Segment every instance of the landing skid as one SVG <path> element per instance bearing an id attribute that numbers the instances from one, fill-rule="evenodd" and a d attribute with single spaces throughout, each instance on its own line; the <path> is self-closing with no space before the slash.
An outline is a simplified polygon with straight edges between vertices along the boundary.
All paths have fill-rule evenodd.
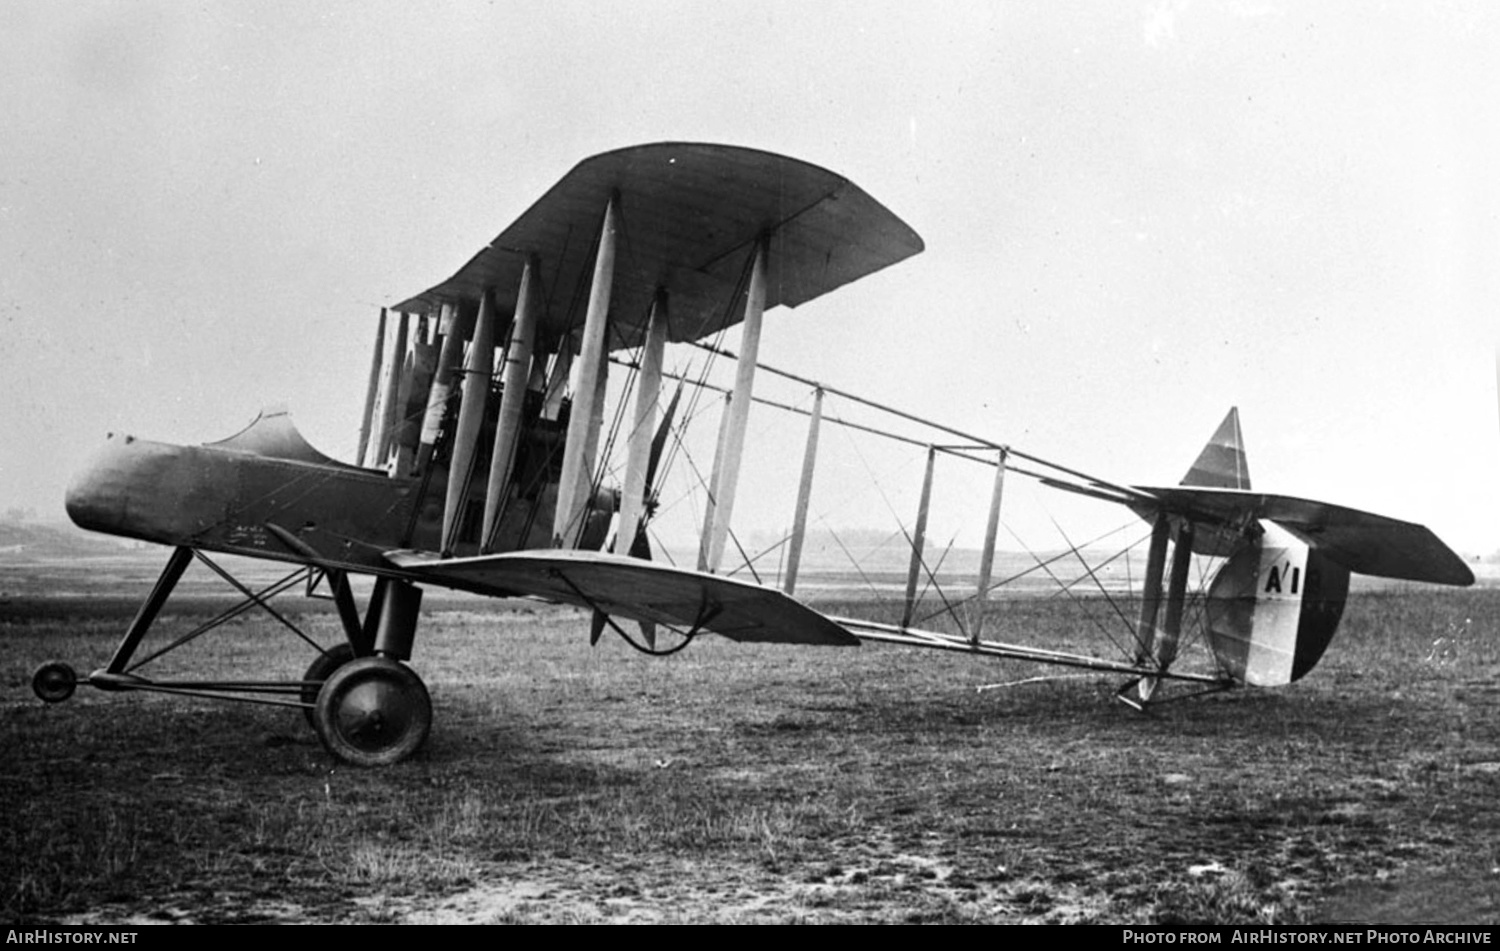
<path id="1" fill-rule="evenodd" d="M 1165 684 L 1160 676 L 1143 676 L 1126 682 L 1115 692 L 1115 699 L 1140 713 L 1151 713 L 1159 706 L 1234 689 L 1233 682 L 1223 680 L 1205 685 L 1201 682 L 1188 682 L 1192 686 L 1167 693 Z M 1178 682 L 1179 689 L 1182 684 Z"/>
<path id="2" fill-rule="evenodd" d="M 69 699 L 80 685 L 113 692 L 146 691 L 300 709 L 331 755 L 359 767 L 388 765 L 410 757 L 424 745 L 432 724 L 431 700 L 424 682 L 403 661 L 409 659 L 422 590 L 408 583 L 379 578 L 362 621 L 344 572 L 304 565 L 257 591 L 252 591 L 202 551 L 180 546 L 174 550 L 152 590 L 126 630 L 109 664 L 81 679 L 67 663 L 51 660 L 37 669 L 32 680 L 33 691 L 43 702 L 56 703 Z M 261 609 L 318 652 L 300 680 L 156 680 L 137 673 L 144 666 L 255 608 Z M 161 648 L 137 658 L 137 652 L 188 567 L 196 559 L 240 592 L 239 602 Z M 345 642 L 325 649 L 269 603 L 277 596 L 304 584 L 309 597 L 326 579 L 344 630 Z"/>

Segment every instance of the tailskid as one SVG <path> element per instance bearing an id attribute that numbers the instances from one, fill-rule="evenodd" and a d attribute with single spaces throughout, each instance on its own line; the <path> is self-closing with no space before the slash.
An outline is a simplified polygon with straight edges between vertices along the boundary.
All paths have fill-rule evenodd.
<path id="1" fill-rule="evenodd" d="M 1168 674 L 1155 674 L 1133 679 L 1122 685 L 1115 693 L 1115 699 L 1138 712 L 1147 713 L 1163 705 L 1230 690 L 1238 685 L 1226 677 L 1210 684 L 1194 683 L 1185 686 L 1178 677 Z M 1163 679 L 1178 680 L 1170 691 Z M 1143 690 L 1142 686 L 1154 680 L 1156 685 Z"/>

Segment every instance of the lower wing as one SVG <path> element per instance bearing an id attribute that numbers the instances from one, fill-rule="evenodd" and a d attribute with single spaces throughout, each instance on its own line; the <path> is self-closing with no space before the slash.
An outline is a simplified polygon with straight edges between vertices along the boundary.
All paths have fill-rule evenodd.
<path id="1" fill-rule="evenodd" d="M 716 633 L 736 641 L 844 646 L 858 646 L 859 640 L 842 626 L 778 591 L 730 578 L 666 566 L 634 558 L 589 551 L 559 549 L 524 551 L 443 560 L 431 553 L 406 550 L 386 552 L 386 559 L 419 581 L 492 596 L 530 596 L 596 610 L 610 616 Z"/>

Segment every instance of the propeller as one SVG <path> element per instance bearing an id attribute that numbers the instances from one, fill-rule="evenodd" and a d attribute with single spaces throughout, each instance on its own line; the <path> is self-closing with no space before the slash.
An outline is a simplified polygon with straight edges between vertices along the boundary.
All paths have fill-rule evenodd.
<path id="1" fill-rule="evenodd" d="M 647 464 L 642 515 L 628 552 L 629 556 L 648 561 L 654 560 L 647 532 L 648 524 L 657 507 L 657 489 L 656 480 L 660 462 L 668 440 L 683 390 L 683 383 L 679 381 L 652 441 Z M 651 649 L 656 649 L 656 626 L 654 622 L 640 620 L 639 625 L 644 643 Z M 596 642 L 602 631 L 603 622 L 602 617 L 596 617 L 590 643 Z"/>
<path id="2" fill-rule="evenodd" d="M 658 486 L 656 482 L 660 462 L 668 440 L 683 390 L 683 383 L 679 381 L 652 441 L 647 463 L 642 516 L 628 551 L 629 556 L 649 561 L 653 560 L 651 548 L 646 529 L 657 508 Z"/>

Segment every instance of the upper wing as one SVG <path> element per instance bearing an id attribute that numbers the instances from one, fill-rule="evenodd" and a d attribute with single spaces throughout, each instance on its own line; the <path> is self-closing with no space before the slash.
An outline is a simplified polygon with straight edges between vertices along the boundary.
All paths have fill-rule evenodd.
<path id="1" fill-rule="evenodd" d="M 488 595 L 503 596 L 529 595 L 598 610 L 613 616 L 710 631 L 738 641 L 858 646 L 858 639 L 827 617 L 775 590 L 725 577 L 669 567 L 628 557 L 589 551 L 560 549 L 526 551 L 442 560 L 427 552 L 389 551 L 386 558 L 418 580 Z"/>
<path id="2" fill-rule="evenodd" d="M 537 326 L 543 338 L 555 338 L 577 324 L 575 289 L 585 283 L 593 266 L 594 242 L 609 196 L 618 195 L 621 224 L 611 309 L 611 350 L 639 344 L 656 287 L 672 288 L 670 341 L 696 340 L 743 319 L 743 294 L 734 294 L 755 239 L 769 235 L 766 309 L 782 304 L 793 307 L 921 251 L 924 243 L 910 227 L 847 179 L 808 163 L 759 150 L 708 144 L 660 143 L 612 151 L 584 160 L 451 278 L 395 306 L 398 311 L 427 314 L 444 302 L 473 302 L 489 287 L 501 314 L 513 311 L 524 260 L 534 254 L 540 263 L 545 308 Z"/>
<path id="3" fill-rule="evenodd" d="M 1473 584 L 1475 576 L 1463 560 L 1424 526 L 1327 503 L 1284 496 L 1220 489 L 1183 487 L 1143 488 L 1158 500 L 1160 508 L 1198 520 L 1220 525 L 1244 524 L 1250 519 L 1267 519 L 1294 530 L 1333 559 L 1358 574 L 1461 586 Z M 1149 503 L 1132 504 L 1138 510 L 1158 507 Z"/>

